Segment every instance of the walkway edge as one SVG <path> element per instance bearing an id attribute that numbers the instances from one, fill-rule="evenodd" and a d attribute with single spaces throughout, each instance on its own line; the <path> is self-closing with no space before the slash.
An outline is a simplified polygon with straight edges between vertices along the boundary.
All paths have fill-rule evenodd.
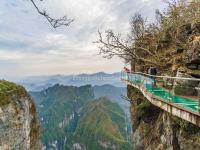
<path id="1" fill-rule="evenodd" d="M 173 103 L 172 103 L 165 101 L 158 97 L 152 95 L 151 93 L 147 92 L 146 87 L 145 89 L 143 85 L 138 86 L 126 80 L 122 79 L 127 85 L 130 85 L 136 88 L 141 91 L 141 92 L 144 96 L 149 101 L 154 105 L 166 111 L 171 114 L 189 122 L 199 127 L 200 127 L 200 114 L 197 113 L 181 107 Z"/>

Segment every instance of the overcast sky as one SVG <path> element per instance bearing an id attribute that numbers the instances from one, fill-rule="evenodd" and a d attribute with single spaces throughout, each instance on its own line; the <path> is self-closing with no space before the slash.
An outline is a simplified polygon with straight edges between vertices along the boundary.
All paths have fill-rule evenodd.
<path id="1" fill-rule="evenodd" d="M 110 60 L 105 59 L 98 55 L 98 48 L 92 42 L 98 39 L 97 34 L 98 28 L 102 31 L 106 29 L 112 29 L 117 32 L 122 33 L 125 35 L 129 32 L 129 21 L 135 12 L 141 13 L 152 20 L 154 17 L 155 8 L 163 9 L 164 5 L 161 0 L 47 0 L 41 5 L 41 8 L 45 9 L 54 17 L 59 17 L 66 14 L 75 20 L 69 28 L 64 27 L 57 29 L 53 29 L 44 18 L 37 13 L 34 8 L 28 0 L 0 0 L 0 78 L 15 79 L 21 77 L 33 75 L 67 74 L 90 73 L 101 71 L 110 72 L 120 71 L 121 67 L 124 65 L 122 61 L 117 58 Z"/>

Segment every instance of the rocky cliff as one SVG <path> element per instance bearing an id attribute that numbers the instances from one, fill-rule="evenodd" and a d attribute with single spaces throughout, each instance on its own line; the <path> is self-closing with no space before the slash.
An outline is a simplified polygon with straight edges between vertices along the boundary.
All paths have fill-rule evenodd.
<path id="1" fill-rule="evenodd" d="M 132 100 L 132 105 L 131 110 L 133 126 L 133 142 L 135 150 L 145 150 L 143 149 L 152 150 L 180 150 L 178 149 L 185 150 L 196 150 L 200 149 L 200 128 L 178 118 L 173 116 L 157 107 L 153 105 L 146 99 L 144 97 L 138 90 L 128 85 L 128 95 Z"/>
<path id="2" fill-rule="evenodd" d="M 132 105 L 131 110 L 133 126 L 133 140 L 134 146 L 136 150 L 141 150 L 145 149 L 152 150 L 158 149 L 159 150 L 167 149 L 174 150 L 196 150 L 200 149 L 200 128 L 170 114 L 153 105 L 146 99 L 144 97 L 141 92 L 134 88 L 128 85 L 128 96 L 131 100 Z M 179 39 L 185 43 L 185 46 L 180 48 L 180 47 L 177 43 L 173 44 L 174 50 L 171 51 L 171 55 L 167 56 L 170 58 L 171 56 L 172 61 L 162 68 L 159 68 L 159 72 L 161 75 L 165 75 L 181 77 L 194 77 L 199 78 L 200 50 L 200 22 L 195 24 L 188 24 L 180 27 L 177 34 Z M 164 87 L 170 89 L 173 93 L 186 96 L 198 95 L 198 91 L 194 88 L 200 86 L 199 82 L 178 80 L 174 80 L 172 81 L 164 81 L 164 84 L 167 84 L 168 82 L 172 82 L 173 87 Z M 142 70 L 139 64 L 134 64 L 132 69 L 143 72 L 146 70 Z M 138 66 L 139 70 L 135 69 L 135 66 Z M 170 42 L 169 45 L 173 45 Z"/>
<path id="3" fill-rule="evenodd" d="M 36 113 L 36 109 L 34 104 L 32 100 L 23 87 L 16 85 L 16 84 L 1 80 L 0 83 L 0 149 L 3 150 L 19 149 L 20 150 L 36 150 L 40 149 L 39 136 L 39 127 L 37 121 Z"/>

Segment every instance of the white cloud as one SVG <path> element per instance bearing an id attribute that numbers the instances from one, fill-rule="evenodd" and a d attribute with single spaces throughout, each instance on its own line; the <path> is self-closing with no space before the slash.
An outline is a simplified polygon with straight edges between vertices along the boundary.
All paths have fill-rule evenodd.
<path id="1" fill-rule="evenodd" d="M 90 0 L 46 0 L 42 7 L 46 8 L 51 15 L 55 17 L 59 17 L 65 14 L 75 19 L 71 26 L 67 28 L 63 27 L 58 29 L 52 29 L 46 20 L 36 12 L 34 8 L 29 1 L 21 0 L 11 0 L 7 1 L 5 0 L 0 2 L 0 61 L 1 65 L 0 74 L 7 76 L 11 74 L 15 74 L 19 76 L 30 74 L 51 74 L 64 73 L 66 74 L 82 72 L 111 71 L 119 71 L 123 64 L 120 59 L 107 60 L 100 57 L 102 56 L 97 56 L 98 52 L 97 46 L 91 43 L 97 39 L 97 33 L 98 29 L 104 30 L 111 28 L 118 32 L 125 34 L 129 31 L 129 19 L 136 11 L 153 18 L 155 8 L 162 8 L 163 6 L 160 0 Z"/>
<path id="2" fill-rule="evenodd" d="M 19 53 L 15 52 L 10 53 L 9 51 L 9 53 L 6 51 L 1 50 L 0 53 L 0 59 L 3 60 L 9 60 L 7 61 L 12 60 L 19 60 L 24 57 L 21 55 L 23 54 L 19 55 Z"/>

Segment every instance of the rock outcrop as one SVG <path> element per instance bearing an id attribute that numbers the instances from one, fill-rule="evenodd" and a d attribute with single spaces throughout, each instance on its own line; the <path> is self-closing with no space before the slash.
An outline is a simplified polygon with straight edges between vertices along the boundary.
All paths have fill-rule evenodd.
<path id="1" fill-rule="evenodd" d="M 128 85 L 128 95 L 132 100 L 132 105 L 131 110 L 133 125 L 133 138 L 134 150 L 200 150 L 200 128 L 170 114 L 153 105 L 146 99 L 143 96 L 138 90 Z"/>
<path id="2" fill-rule="evenodd" d="M 34 104 L 32 100 L 23 87 L 16 85 L 16 84 L 5 81 L 0 81 L 0 149 L 3 150 L 9 150 L 13 149 L 18 150 L 37 150 L 41 149 L 39 139 L 39 127 L 37 121 L 36 113 L 36 109 Z"/>
<path id="3" fill-rule="evenodd" d="M 175 79 L 173 85 L 173 90 L 174 94 L 178 95 L 189 96 L 197 96 L 198 92 L 195 88 L 198 87 L 199 83 L 199 81 L 181 80 L 183 79 Z M 186 71 L 182 72 L 184 71 L 180 72 L 178 69 L 176 76 L 176 77 L 185 78 L 192 78 L 192 76 L 188 74 L 187 73 Z"/>
<path id="4" fill-rule="evenodd" d="M 128 86 L 128 96 L 131 100 L 132 105 L 131 110 L 133 126 L 133 141 L 135 150 L 200 150 L 200 128 L 190 123 L 172 115 L 151 104 L 142 94 L 140 91 L 133 87 Z M 174 46 L 176 50 L 173 55 L 169 56 L 173 61 L 173 63 L 169 65 L 166 64 L 163 68 L 159 68 L 160 75 L 174 76 L 178 77 L 189 78 L 193 77 L 200 78 L 200 23 L 196 23 L 194 24 L 187 24 L 181 27 L 177 33 L 177 41 L 181 41 L 185 43 L 183 47 L 177 43 L 168 43 L 168 47 L 165 46 L 166 50 L 170 45 L 170 44 Z M 163 86 L 171 91 L 175 94 L 185 96 L 196 96 L 199 94 L 195 87 L 200 87 L 199 81 L 195 81 L 176 79 L 164 79 Z M 140 64 L 134 64 L 134 67 L 132 64 L 132 70 L 143 71 L 136 69 L 141 67 Z"/>

